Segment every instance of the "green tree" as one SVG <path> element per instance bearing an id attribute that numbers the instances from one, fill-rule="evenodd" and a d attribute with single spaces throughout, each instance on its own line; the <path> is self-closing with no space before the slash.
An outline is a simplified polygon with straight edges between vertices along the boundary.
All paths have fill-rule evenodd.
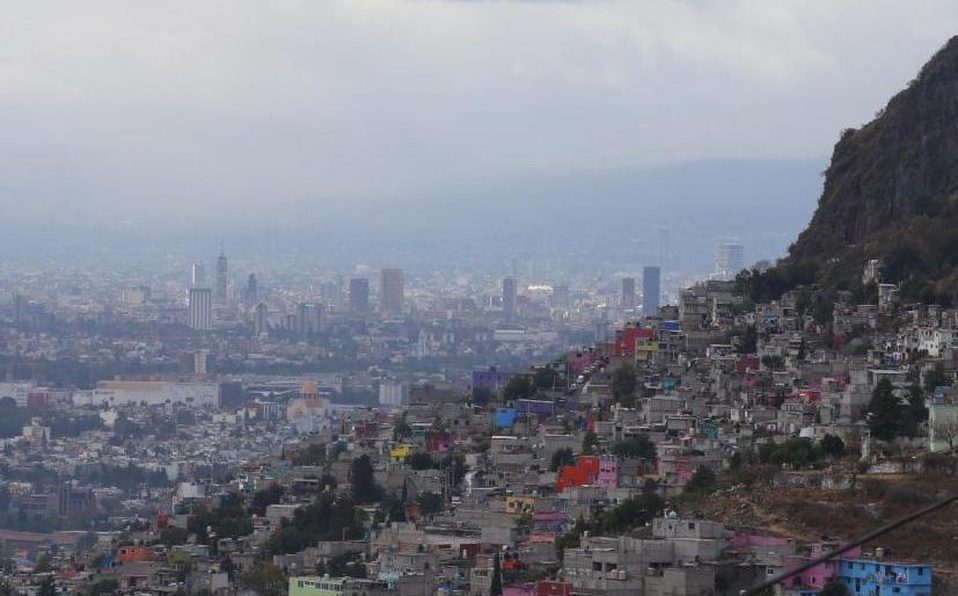
<path id="1" fill-rule="evenodd" d="M 249 508 L 251 513 L 261 516 L 265 515 L 266 509 L 269 505 L 281 503 L 280 502 L 285 492 L 284 486 L 277 484 L 272 484 L 268 487 L 255 492 Z"/>
<path id="2" fill-rule="evenodd" d="M 685 487 L 685 492 L 696 494 L 706 494 L 712 491 L 716 482 L 716 475 L 709 467 L 702 465 L 696 471 Z"/>
<path id="3" fill-rule="evenodd" d="M 535 393 L 535 386 L 528 376 L 523 374 L 516 374 L 511 377 L 503 390 L 503 398 L 507 401 L 513 401 L 518 399 L 529 398 Z"/>
<path id="4" fill-rule="evenodd" d="M 832 578 L 825 584 L 819 594 L 819 596 L 850 596 L 850 593 L 846 585 L 838 578 Z"/>
<path id="5" fill-rule="evenodd" d="M 553 453 L 550 463 L 549 469 L 554 472 L 565 466 L 571 466 L 575 464 L 575 458 L 571 448 L 562 448 Z"/>
<path id="6" fill-rule="evenodd" d="M 324 464 L 326 461 L 327 449 L 325 444 L 321 443 L 312 443 L 296 453 L 293 460 L 293 465 L 300 466 L 315 466 Z"/>
<path id="7" fill-rule="evenodd" d="M 634 398 L 637 385 L 636 376 L 636 371 L 633 365 L 629 364 L 623 364 L 614 371 L 612 377 L 612 391 L 614 401 L 618 403 L 629 402 L 634 403 Z"/>
<path id="8" fill-rule="evenodd" d="M 756 328 L 753 324 L 746 327 L 744 334 L 741 336 L 741 340 L 736 351 L 741 354 L 754 354 L 757 350 L 757 344 L 758 336 Z"/>
<path id="9" fill-rule="evenodd" d="M 934 392 L 935 388 L 939 386 L 945 386 L 950 384 L 949 382 L 942 363 L 937 363 L 933 369 L 925 373 L 924 380 L 924 389 L 926 393 L 930 393 Z"/>
<path id="10" fill-rule="evenodd" d="M 819 448 L 824 456 L 834 458 L 839 458 L 843 456 L 845 451 L 845 446 L 844 441 L 839 437 L 831 434 L 827 434 L 819 441 Z"/>
<path id="11" fill-rule="evenodd" d="M 648 461 L 654 461 L 657 456 L 657 452 L 655 444 L 644 434 L 639 434 L 634 436 L 620 441 L 614 444 L 612 450 L 614 454 L 623 457 L 630 457 L 639 458 Z"/>
<path id="12" fill-rule="evenodd" d="M 57 590 L 53 577 L 48 576 L 43 579 L 39 587 L 37 592 L 37 596 L 56 596 Z"/>
<path id="13" fill-rule="evenodd" d="M 98 596 L 101 594 L 116 594 L 120 589 L 120 582 L 112 577 L 107 579 L 102 579 L 93 583 L 87 590 L 87 594 L 90 596 Z"/>
<path id="14" fill-rule="evenodd" d="M 281 596 L 285 595 L 287 590 L 286 579 L 282 571 L 276 566 L 268 561 L 256 561 L 247 571 L 243 573 L 240 579 L 241 585 L 253 591 L 259 596 Z"/>
<path id="15" fill-rule="evenodd" d="M 868 425 L 872 436 L 883 441 L 893 441 L 899 433 L 902 415 L 902 408 L 898 399 L 894 394 L 893 386 L 888 379 L 883 378 L 876 385 L 868 409 Z"/>
<path id="16" fill-rule="evenodd" d="M 351 482 L 353 498 L 359 504 L 372 503 L 379 501 L 382 495 L 382 489 L 376 483 L 374 477 L 374 472 L 371 460 L 368 455 L 364 454 L 352 462 L 350 470 Z"/>
<path id="17" fill-rule="evenodd" d="M 645 492 L 639 495 L 624 500 L 616 507 L 604 513 L 600 516 L 597 530 L 610 534 L 621 534 L 633 528 L 644 525 L 656 517 L 665 505 L 664 500 L 657 494 L 653 492 Z"/>
<path id="18" fill-rule="evenodd" d="M 490 589 L 490 596 L 502 596 L 503 592 L 502 575 L 500 559 L 499 555 L 497 552 L 494 556 L 491 582 Z"/>
<path id="19" fill-rule="evenodd" d="M 536 389 L 546 390 L 563 387 L 564 385 L 560 375 L 550 364 L 537 369 L 533 379 Z"/>
<path id="20" fill-rule="evenodd" d="M 582 453 L 586 455 L 593 455 L 595 454 L 599 443 L 597 435 L 592 431 L 587 431 L 584 436 L 582 446 Z"/>
<path id="21" fill-rule="evenodd" d="M 189 536 L 189 530 L 174 526 L 169 526 L 160 531 L 159 541 L 168 547 L 185 544 Z"/>
<path id="22" fill-rule="evenodd" d="M 436 465 L 432 457 L 429 453 L 417 451 L 410 455 L 406 461 L 413 470 L 423 470 L 435 468 Z"/>
<path id="23" fill-rule="evenodd" d="M 428 515 L 437 513 L 441 511 L 443 505 L 442 498 L 439 494 L 429 491 L 425 491 L 418 494 L 416 498 L 417 505 L 421 514 Z"/>

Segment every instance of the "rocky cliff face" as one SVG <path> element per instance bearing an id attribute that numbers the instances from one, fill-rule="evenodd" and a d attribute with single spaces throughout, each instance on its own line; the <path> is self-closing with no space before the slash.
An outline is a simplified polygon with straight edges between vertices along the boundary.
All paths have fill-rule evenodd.
<path id="1" fill-rule="evenodd" d="M 860 128 L 843 131 L 825 175 L 824 191 L 809 225 L 793 245 L 781 267 L 814 266 L 817 280 L 829 285 L 848 286 L 859 276 L 866 259 L 882 258 L 884 281 L 914 284 L 912 290 L 953 294 L 958 287 L 958 141 L 958 37 L 954 37 L 935 55 L 906 89 L 894 96 L 874 120 Z"/>

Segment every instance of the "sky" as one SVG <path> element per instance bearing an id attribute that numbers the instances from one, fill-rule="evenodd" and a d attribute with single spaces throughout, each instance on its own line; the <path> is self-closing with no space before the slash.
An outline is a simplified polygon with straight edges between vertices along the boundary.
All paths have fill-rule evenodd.
<path id="1" fill-rule="evenodd" d="M 958 3 L 862 1 L 517 1 L 284 1 L 47 2 L 3 0 L 0 35 L 0 204 L 6 223 L 88 226 L 182 227 L 316 219 L 335 223 L 338 213 L 397 205 L 448 189 L 538 172 L 552 174 L 726 158 L 825 159 L 843 127 L 862 125 L 916 74 L 921 65 L 958 29 Z"/>

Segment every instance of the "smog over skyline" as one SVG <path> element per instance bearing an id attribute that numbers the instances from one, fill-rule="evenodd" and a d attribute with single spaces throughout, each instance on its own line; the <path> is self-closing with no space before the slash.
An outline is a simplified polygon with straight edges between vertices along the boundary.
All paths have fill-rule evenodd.
<path id="1" fill-rule="evenodd" d="M 661 206 L 672 200 L 666 188 L 630 193 L 628 177 L 665 165 L 710 163 L 714 160 L 794 160 L 796 183 L 776 198 L 806 221 L 814 205 L 826 153 L 842 129 L 865 122 L 958 23 L 958 7 L 946 2 L 909 4 L 863 2 L 815 5 L 774 2 L 410 2 L 236 3 L 5 3 L 0 60 L 0 201 L 5 225 L 136 234 L 291 228 L 328 225 L 340 231 L 384 230 L 428 235 L 472 226 L 475 212 L 501 222 L 572 179 L 615 177 L 627 188 L 617 190 L 636 210 L 664 223 Z M 773 226 L 773 242 L 747 238 L 761 258 L 778 256 L 804 220 Z M 733 217 L 739 208 L 736 197 L 753 192 L 741 178 L 712 171 L 715 187 Z M 587 189 L 577 189 L 568 202 L 602 201 Z"/>

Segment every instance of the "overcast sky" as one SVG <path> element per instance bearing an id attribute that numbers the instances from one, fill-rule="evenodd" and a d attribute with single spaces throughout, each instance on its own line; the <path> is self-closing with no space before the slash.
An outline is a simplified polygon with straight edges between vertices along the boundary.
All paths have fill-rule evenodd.
<path id="1" fill-rule="evenodd" d="M 436 188 L 530 170 L 549 172 L 685 161 L 713 157 L 815 157 L 828 155 L 842 128 L 866 122 L 958 28 L 958 2 L 656 1 L 321 1 L 49 2 L 5 0 L 0 21 L 0 203 L 8 221 L 180 223 L 206 218 L 245 222 L 266 211 L 336 209 L 349 202 L 401 201 Z"/>

